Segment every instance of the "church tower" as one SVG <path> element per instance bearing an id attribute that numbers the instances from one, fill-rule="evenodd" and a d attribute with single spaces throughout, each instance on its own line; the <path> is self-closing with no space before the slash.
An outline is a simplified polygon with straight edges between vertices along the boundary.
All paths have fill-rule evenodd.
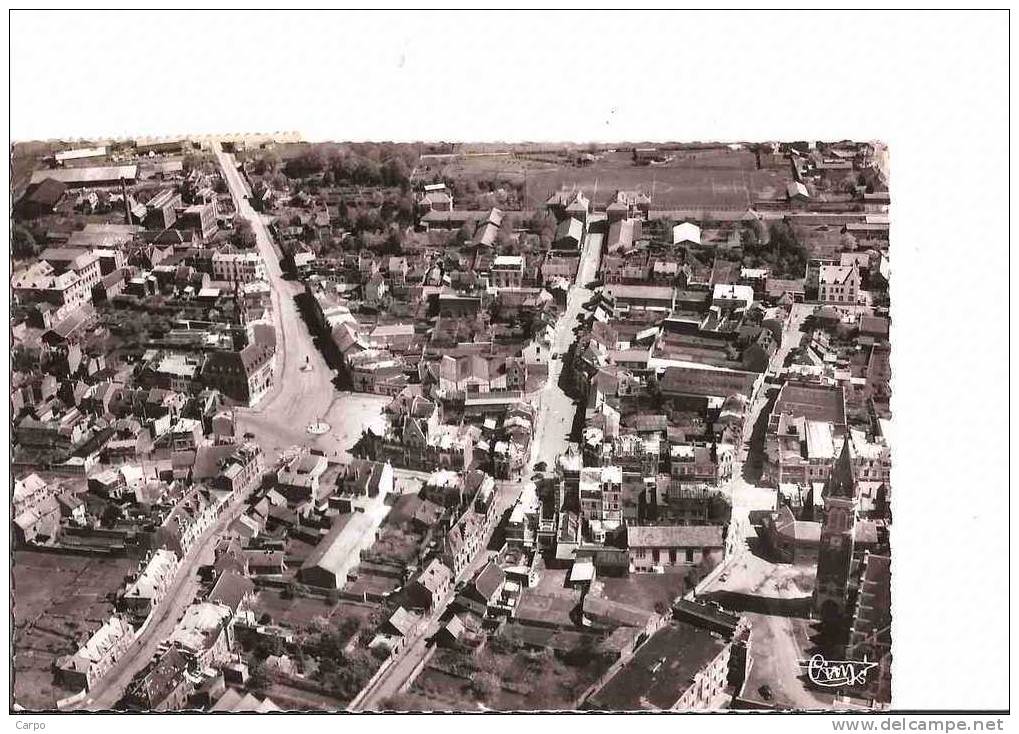
<path id="1" fill-rule="evenodd" d="M 821 535 L 813 603 L 815 613 L 823 619 L 840 618 L 849 613 L 848 602 L 858 508 L 856 493 L 856 484 L 851 459 L 849 439 L 847 434 L 840 454 L 823 490 L 824 518 Z"/>

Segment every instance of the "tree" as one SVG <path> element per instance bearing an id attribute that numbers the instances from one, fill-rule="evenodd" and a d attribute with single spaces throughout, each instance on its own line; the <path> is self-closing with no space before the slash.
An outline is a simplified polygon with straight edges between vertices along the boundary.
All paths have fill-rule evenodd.
<path id="1" fill-rule="evenodd" d="M 328 618 L 323 615 L 317 615 L 311 619 L 310 623 L 312 630 L 320 634 L 327 632 L 331 626 Z"/>
<path id="2" fill-rule="evenodd" d="M 520 645 L 513 639 L 500 635 L 492 636 L 487 644 L 488 649 L 497 654 L 512 654 L 520 650 Z"/>
<path id="3" fill-rule="evenodd" d="M 234 223 L 234 239 L 237 245 L 243 248 L 254 248 L 257 243 L 256 237 L 251 222 L 247 219 L 241 216 L 236 216 Z"/>
<path id="4" fill-rule="evenodd" d="M 215 169 L 209 156 L 194 152 L 188 152 L 183 156 L 182 163 L 183 172 L 187 174 L 196 169 L 205 173 L 210 173 Z"/>
<path id="5" fill-rule="evenodd" d="M 273 188 L 278 189 L 284 189 L 288 184 L 288 180 L 286 175 L 281 170 L 266 178 Z"/>
<path id="6" fill-rule="evenodd" d="M 281 158 L 277 152 L 273 150 L 268 150 L 260 158 L 257 165 L 256 172 L 263 175 L 272 175 L 279 171 L 282 164 Z"/>
<path id="7" fill-rule="evenodd" d="M 346 641 L 354 637 L 361 629 L 361 622 L 359 618 L 352 616 L 348 617 L 345 617 L 339 625 L 338 632 L 341 638 Z"/>
<path id="8" fill-rule="evenodd" d="M 281 655 L 285 650 L 284 645 L 280 639 L 276 637 L 261 637 L 254 645 L 252 649 L 252 655 L 257 660 L 264 660 L 273 655 Z"/>
<path id="9" fill-rule="evenodd" d="M 764 228 L 759 220 L 753 219 L 742 224 L 741 229 L 741 244 L 745 250 L 754 250 L 761 245 L 764 235 Z"/>
<path id="10" fill-rule="evenodd" d="M 405 187 L 409 185 L 410 170 L 404 160 L 398 156 L 393 156 L 383 166 L 381 171 L 383 182 L 387 185 Z"/>
<path id="11" fill-rule="evenodd" d="M 12 253 L 15 257 L 22 258 L 33 257 L 38 254 L 39 250 L 35 237 L 28 228 L 16 223 L 12 229 L 11 238 L 11 243 Z"/>
<path id="12" fill-rule="evenodd" d="M 100 526 L 108 528 L 113 527 L 116 523 L 123 515 L 121 508 L 117 504 L 109 503 L 104 509 L 100 519 Z"/>
<path id="13" fill-rule="evenodd" d="M 469 224 L 464 223 L 457 231 L 454 237 L 454 244 L 461 245 L 470 242 L 473 235 L 473 231 Z"/>
<path id="14" fill-rule="evenodd" d="M 539 239 L 543 247 L 547 247 L 551 242 L 555 234 L 556 224 L 552 217 L 545 210 L 539 210 L 527 221 L 526 226 L 532 231 L 539 235 Z"/>
<path id="15" fill-rule="evenodd" d="M 732 511 L 732 506 L 730 500 L 721 493 L 716 493 L 710 498 L 708 509 L 709 518 L 713 523 L 724 524 L 730 522 Z"/>
<path id="16" fill-rule="evenodd" d="M 268 686 L 268 676 L 265 664 L 263 660 L 256 660 L 249 665 L 249 671 L 248 686 L 254 690 L 261 692 L 265 690 Z"/>
<path id="17" fill-rule="evenodd" d="M 760 248 L 758 259 L 770 264 L 773 275 L 777 277 L 790 276 L 799 278 L 805 270 L 808 257 L 806 249 L 799 241 L 790 225 L 784 222 L 771 222 L 768 228 L 769 239 L 767 247 Z"/>
<path id="18" fill-rule="evenodd" d="M 481 701 L 489 701 L 501 686 L 495 676 L 490 673 L 478 673 L 472 676 L 470 685 L 470 689 Z"/>
<path id="19" fill-rule="evenodd" d="M 513 225 L 505 220 L 498 229 L 496 235 L 496 243 L 497 247 L 500 252 L 505 252 L 510 250 L 514 242 L 514 238 Z"/>
<path id="20" fill-rule="evenodd" d="M 399 229 L 395 227 L 388 233 L 379 254 L 397 256 L 402 254 L 402 235 Z"/>
<path id="21" fill-rule="evenodd" d="M 350 700 L 358 693 L 370 676 L 375 666 L 371 665 L 363 655 L 347 656 L 341 654 L 335 657 L 324 657 L 320 658 L 319 674 L 322 684 L 340 698 Z"/>

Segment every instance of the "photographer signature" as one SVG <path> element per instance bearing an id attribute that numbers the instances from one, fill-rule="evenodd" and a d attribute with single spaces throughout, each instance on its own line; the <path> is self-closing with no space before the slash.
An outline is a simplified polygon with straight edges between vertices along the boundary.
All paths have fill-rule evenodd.
<path id="1" fill-rule="evenodd" d="M 819 686 L 833 688 L 845 686 L 865 685 L 867 681 L 867 675 L 872 668 L 876 667 L 878 663 L 867 661 L 865 656 L 863 661 L 829 661 L 819 654 L 815 654 L 808 660 L 800 661 L 799 665 L 806 668 L 810 681 Z"/>

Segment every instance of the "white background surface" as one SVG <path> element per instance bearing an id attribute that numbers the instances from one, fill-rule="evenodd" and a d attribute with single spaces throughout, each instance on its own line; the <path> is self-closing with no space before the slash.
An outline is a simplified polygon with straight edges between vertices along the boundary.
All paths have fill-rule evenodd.
<path id="1" fill-rule="evenodd" d="M 894 702 L 897 709 L 1008 707 L 1009 535 L 1009 228 L 1008 13 L 549 13 L 421 14 L 402 11 L 388 14 L 237 14 L 12 13 L 11 20 L 11 137 L 16 140 L 62 137 L 298 130 L 308 139 L 519 141 L 882 139 L 891 150 L 893 351 L 895 435 L 893 481 Z"/>

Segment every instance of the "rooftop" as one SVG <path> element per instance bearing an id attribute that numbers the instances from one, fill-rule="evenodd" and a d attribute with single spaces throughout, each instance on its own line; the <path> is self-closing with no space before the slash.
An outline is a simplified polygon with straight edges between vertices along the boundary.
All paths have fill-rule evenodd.
<path id="1" fill-rule="evenodd" d="M 721 547 L 723 543 L 722 527 L 717 525 L 696 526 L 692 525 L 648 526 L 635 526 L 627 526 L 627 543 L 629 547 L 658 547 L 662 548 L 683 547 L 699 548 Z"/>
<path id="2" fill-rule="evenodd" d="M 718 635 L 684 622 L 673 622 L 653 635 L 635 654 L 632 659 L 586 701 L 587 708 L 612 711 L 651 710 L 670 710 L 693 682 L 695 676 L 712 662 L 725 648 L 726 642 Z"/>
<path id="3" fill-rule="evenodd" d="M 83 184 L 117 181 L 121 179 L 132 180 L 137 178 L 137 165 L 133 165 L 92 167 L 40 170 L 34 172 L 31 179 L 31 184 L 40 183 L 48 178 L 68 184 L 78 183 Z"/>

